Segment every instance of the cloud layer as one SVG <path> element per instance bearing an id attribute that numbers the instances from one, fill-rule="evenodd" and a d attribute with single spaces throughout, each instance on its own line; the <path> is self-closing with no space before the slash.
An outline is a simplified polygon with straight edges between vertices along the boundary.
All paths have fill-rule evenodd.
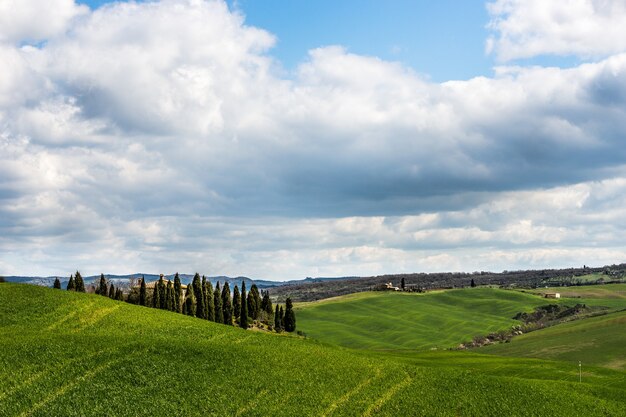
<path id="1" fill-rule="evenodd" d="M 0 137 L 0 273 L 63 273 L 79 267 L 89 272 L 175 271 L 238 274 L 277 279 L 317 275 L 346 275 L 428 270 L 504 269 L 623 261 L 625 168 L 626 98 L 626 54 L 623 47 L 593 50 L 603 58 L 574 68 L 500 67 L 495 76 L 437 84 L 426 80 L 402 65 L 350 53 L 338 45 L 312 50 L 293 76 L 286 78 L 270 54 L 275 38 L 263 29 L 246 26 L 244 17 L 220 1 L 174 0 L 146 3 L 116 3 L 93 11 L 59 0 L 52 11 L 24 1 L 15 9 L 0 1 L 0 14 L 9 24 L 0 27 Z M 531 2 L 500 1 L 489 6 L 493 16 L 506 16 L 492 23 L 498 36 L 495 51 L 505 59 L 521 57 L 515 48 L 532 51 L 510 27 Z"/>
<path id="2" fill-rule="evenodd" d="M 488 41 L 488 51 L 494 51 L 500 59 L 506 61 L 522 58 L 528 58 L 540 55 L 573 55 L 585 58 L 596 58 L 622 52 L 626 49 L 626 3 L 622 0 L 565 0 L 555 1 L 533 0 L 497 0 L 487 5 L 492 19 L 488 26 L 497 33 Z"/>

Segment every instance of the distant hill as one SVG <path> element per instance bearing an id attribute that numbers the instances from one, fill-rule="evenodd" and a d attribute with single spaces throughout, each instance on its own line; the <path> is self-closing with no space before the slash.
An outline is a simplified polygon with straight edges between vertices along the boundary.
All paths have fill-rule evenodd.
<path id="1" fill-rule="evenodd" d="M 276 299 L 283 301 L 289 296 L 295 301 L 314 301 L 358 292 L 371 291 L 382 284 L 391 282 L 395 286 L 400 286 L 403 278 L 407 289 L 412 290 L 423 289 L 427 290 L 449 288 L 460 288 L 470 286 L 472 279 L 478 285 L 492 285 L 514 287 L 536 288 L 546 286 L 565 286 L 589 284 L 600 281 L 604 283 L 626 282 L 626 264 L 620 264 L 598 267 L 529 270 L 496 272 L 480 271 L 468 273 L 462 272 L 417 273 L 403 274 L 390 274 L 368 277 L 314 280 L 292 281 L 287 285 L 277 286 L 270 291 L 271 295 Z"/>
<path id="2" fill-rule="evenodd" d="M 357 277 L 338 277 L 330 278 L 326 277 L 314 278 L 308 277 L 301 280 L 277 281 L 273 281 L 261 279 L 257 279 L 241 276 L 236 277 L 220 276 L 211 276 L 206 278 L 211 281 L 213 287 L 219 281 L 223 287 L 224 282 L 228 282 L 231 289 L 236 285 L 241 286 L 241 282 L 245 280 L 248 290 L 252 284 L 256 284 L 259 289 L 267 289 L 287 285 L 294 285 L 307 284 L 331 281 L 337 281 L 349 279 L 354 279 Z M 51 287 L 57 277 L 61 282 L 62 288 L 65 288 L 69 280 L 69 275 L 67 276 L 49 276 L 45 277 L 33 276 L 6 276 L 4 277 L 7 282 L 23 283 Z M 159 274 L 143 273 L 136 273 L 126 275 L 104 274 L 105 278 L 117 287 L 128 288 L 132 280 L 137 280 L 143 276 L 147 282 L 158 280 L 160 276 Z M 91 276 L 82 276 L 86 285 L 99 283 L 100 275 L 93 275 Z M 192 282 L 194 274 L 179 274 L 182 284 L 188 284 Z M 173 280 L 175 274 L 166 274 L 163 278 Z"/>

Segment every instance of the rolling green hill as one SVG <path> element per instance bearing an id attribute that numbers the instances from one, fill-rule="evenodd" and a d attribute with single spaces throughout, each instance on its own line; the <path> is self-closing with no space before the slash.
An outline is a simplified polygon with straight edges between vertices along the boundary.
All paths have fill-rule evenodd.
<path id="1" fill-rule="evenodd" d="M 590 367 L 584 383 L 575 383 L 577 369 L 566 363 L 533 359 L 506 358 L 462 352 L 441 352 L 418 354 L 386 353 L 346 349 L 304 339 L 237 329 L 173 313 L 126 304 L 98 296 L 16 284 L 0 284 L 0 416 L 101 416 L 314 415 L 575 415 L 626 415 L 624 372 Z"/>
<path id="2" fill-rule="evenodd" d="M 585 365 L 603 366 L 626 371 L 626 311 L 562 324 L 523 335 L 513 338 L 511 343 L 487 346 L 480 349 L 480 353 L 492 353 L 500 355 L 524 356 L 574 362 L 582 361 Z"/>
<path id="3" fill-rule="evenodd" d="M 302 303 L 297 305 L 297 328 L 311 337 L 333 344 L 356 348 L 379 349 L 414 349 L 447 348 L 454 347 L 476 336 L 507 328 L 520 323 L 512 318 L 519 311 L 532 311 L 534 307 L 551 302 L 530 294 L 489 288 L 468 289 L 433 292 L 423 294 L 411 293 L 373 292 L 353 294 L 313 303 Z"/>
<path id="4" fill-rule="evenodd" d="M 528 312 L 541 305 L 556 303 L 571 305 L 585 303 L 591 306 L 604 306 L 612 310 L 626 308 L 626 297 L 621 297 L 623 284 L 615 284 L 581 293 L 583 298 L 546 299 L 529 293 L 491 288 L 471 288 L 423 293 L 370 292 L 353 294 L 315 302 L 297 304 L 297 328 L 313 338 L 332 344 L 355 348 L 392 350 L 399 349 L 414 349 L 419 350 L 455 347 L 478 336 L 509 328 L 521 323 L 513 318 L 517 312 Z"/>

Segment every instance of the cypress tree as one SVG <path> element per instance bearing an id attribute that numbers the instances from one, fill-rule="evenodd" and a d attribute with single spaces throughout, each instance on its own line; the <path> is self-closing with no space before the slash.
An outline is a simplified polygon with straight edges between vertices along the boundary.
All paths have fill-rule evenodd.
<path id="1" fill-rule="evenodd" d="M 202 285 L 200 276 L 197 272 L 194 276 L 192 284 L 193 288 L 193 292 L 195 299 L 196 306 L 195 309 L 195 313 L 196 317 L 201 318 L 206 318 L 206 314 L 204 304 L 204 298 Z"/>
<path id="2" fill-rule="evenodd" d="M 284 327 L 285 331 L 290 332 L 295 331 L 296 327 L 296 320 L 295 313 L 293 310 L 293 306 L 291 298 L 286 298 L 286 308 L 284 318 Z"/>
<path id="3" fill-rule="evenodd" d="M 250 317 L 254 319 L 258 319 L 261 308 L 261 299 L 259 294 L 258 287 L 254 284 L 253 284 L 248 295 L 247 304 L 248 302 L 248 313 Z"/>
<path id="4" fill-rule="evenodd" d="M 95 291 L 97 295 L 98 294 L 106 297 L 108 295 L 107 288 L 107 283 L 105 278 L 103 274 L 101 274 L 99 284 Z"/>
<path id="5" fill-rule="evenodd" d="M 215 288 L 214 293 L 214 298 L 215 318 L 215 322 L 220 323 L 224 323 L 224 319 L 222 303 L 221 296 L 219 281 L 218 281 Z"/>
<path id="6" fill-rule="evenodd" d="M 185 300 L 185 313 L 190 316 L 195 316 L 196 314 L 195 308 L 196 298 L 195 298 L 193 285 L 188 285 L 187 288 Z"/>
<path id="7" fill-rule="evenodd" d="M 79 271 L 76 271 L 75 276 L 75 281 L 76 291 L 79 292 L 85 292 L 85 288 L 83 279 Z"/>
<path id="8" fill-rule="evenodd" d="M 241 297 L 238 286 L 236 285 L 235 285 L 233 293 L 233 311 L 234 319 L 237 320 L 239 319 L 241 311 Z"/>
<path id="9" fill-rule="evenodd" d="M 403 292 L 405 289 L 405 279 L 404 276 L 401 280 L 401 288 Z"/>
<path id="10" fill-rule="evenodd" d="M 474 280 L 472 277 L 470 285 L 472 288 L 476 287 L 476 285 Z"/>
<path id="11" fill-rule="evenodd" d="M 58 277 L 57 277 L 54 282 L 53 287 L 55 289 L 61 289 L 61 283 Z"/>
<path id="12" fill-rule="evenodd" d="M 76 286 L 75 282 L 74 277 L 72 274 L 66 288 L 69 291 L 76 291 Z"/>
<path id="13" fill-rule="evenodd" d="M 274 318 L 274 328 L 276 332 L 278 332 L 282 331 L 282 326 L 279 308 L 279 306 L 280 305 L 276 304 Z"/>
<path id="14" fill-rule="evenodd" d="M 164 276 L 161 274 L 158 282 L 159 290 L 159 308 L 162 309 L 166 309 L 167 307 L 167 292 L 166 285 L 164 280 Z"/>
<path id="15" fill-rule="evenodd" d="M 124 301 L 123 297 L 123 293 L 121 289 L 122 288 L 117 288 L 115 296 L 115 299 L 120 301 Z"/>
<path id="16" fill-rule="evenodd" d="M 109 288 L 108 297 L 112 299 L 116 298 L 115 297 L 115 290 L 114 285 L 115 284 L 111 283 Z"/>
<path id="17" fill-rule="evenodd" d="M 263 311 L 264 311 L 269 315 L 273 314 L 273 308 L 271 300 L 269 296 L 269 291 L 265 291 L 263 296 L 262 303 L 261 301 Z"/>
<path id="18" fill-rule="evenodd" d="M 279 321 L 281 330 L 284 330 L 285 326 L 284 325 L 284 311 L 282 306 L 280 306 L 279 315 Z"/>
<path id="19" fill-rule="evenodd" d="M 152 307 L 155 308 L 159 308 L 159 299 L 160 301 L 159 286 L 157 281 L 156 283 L 155 281 L 154 286 L 152 301 Z"/>
<path id="20" fill-rule="evenodd" d="M 211 321 L 215 321 L 215 307 L 214 298 L 213 293 L 214 295 L 213 287 L 210 281 L 207 280 L 204 293 L 205 293 L 205 308 L 207 316 L 207 320 Z"/>
<path id="21" fill-rule="evenodd" d="M 174 282 L 174 311 L 181 313 L 181 304 L 182 286 L 178 272 L 175 273 Z"/>
<path id="22" fill-rule="evenodd" d="M 240 327 L 244 329 L 247 329 L 248 325 L 248 316 L 247 309 L 246 296 L 245 281 L 242 281 L 242 287 L 241 298 L 242 300 L 240 314 Z"/>
<path id="23" fill-rule="evenodd" d="M 143 306 L 146 306 L 147 302 L 146 286 L 145 282 L 145 278 L 146 277 L 142 276 L 140 285 L 139 304 Z"/>
<path id="24" fill-rule="evenodd" d="M 168 311 L 174 311 L 174 303 L 175 305 L 174 298 L 174 290 L 172 282 L 168 280 L 167 288 L 166 307 Z"/>
<path id="25" fill-rule="evenodd" d="M 231 325 L 233 324 L 232 319 L 233 321 L 233 311 L 230 290 L 228 282 L 225 282 L 224 285 L 221 296 L 222 296 L 222 304 L 224 324 Z"/>

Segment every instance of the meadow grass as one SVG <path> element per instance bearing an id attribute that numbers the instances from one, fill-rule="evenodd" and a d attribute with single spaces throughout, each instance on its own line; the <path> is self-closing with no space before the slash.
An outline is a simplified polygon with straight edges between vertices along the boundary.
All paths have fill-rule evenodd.
<path id="1" fill-rule="evenodd" d="M 301 338 L 247 331 L 173 313 L 117 302 L 103 297 L 17 284 L 0 284 L 0 416 L 100 416 L 315 415 L 440 415 L 444 416 L 503 415 L 626 415 L 624 372 L 595 368 L 582 384 L 576 383 L 568 363 L 501 357 L 462 352 L 411 353 L 407 352 L 388 353 L 347 349 Z"/>

